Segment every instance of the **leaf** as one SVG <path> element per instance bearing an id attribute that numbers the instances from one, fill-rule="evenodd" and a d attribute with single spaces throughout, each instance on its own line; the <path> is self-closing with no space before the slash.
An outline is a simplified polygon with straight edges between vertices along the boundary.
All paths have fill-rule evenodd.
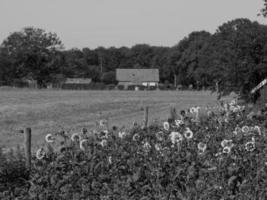
<path id="1" fill-rule="evenodd" d="M 133 174 L 132 179 L 133 182 L 137 182 L 140 176 L 140 168 L 136 171 L 137 172 Z"/>
<path id="2" fill-rule="evenodd" d="M 237 176 L 233 176 L 229 178 L 228 181 L 228 186 L 230 186 L 233 182 L 233 181 L 237 179 Z"/>

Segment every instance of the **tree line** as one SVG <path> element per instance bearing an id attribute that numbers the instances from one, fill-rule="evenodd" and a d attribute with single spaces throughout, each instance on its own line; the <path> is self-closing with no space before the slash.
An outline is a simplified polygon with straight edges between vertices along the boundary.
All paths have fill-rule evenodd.
<path id="1" fill-rule="evenodd" d="M 24 28 L 22 31 L 11 33 L 2 43 L 0 47 L 0 83 L 6 85 L 12 85 L 15 81 L 27 78 L 37 80 L 39 87 L 44 87 L 49 83 L 55 83 L 66 78 L 90 78 L 95 82 L 102 82 L 106 84 L 116 84 L 115 71 L 118 68 L 158 68 L 160 73 L 160 83 L 173 84 L 176 79 L 176 84 L 187 87 L 191 85 L 195 88 L 215 88 L 216 84 L 219 85 L 220 90 L 226 93 L 232 91 L 245 93 L 267 76 L 267 26 L 248 20 L 250 19 L 240 18 L 225 23 L 218 27 L 215 33 L 212 34 L 206 31 L 196 31 L 191 33 L 172 47 L 152 46 L 145 44 L 138 44 L 130 48 L 124 47 L 117 48 L 113 47 L 108 48 L 100 47 L 93 49 L 88 48 L 64 50 L 62 42 L 55 33 L 48 33 L 42 29 L 31 27 Z"/>

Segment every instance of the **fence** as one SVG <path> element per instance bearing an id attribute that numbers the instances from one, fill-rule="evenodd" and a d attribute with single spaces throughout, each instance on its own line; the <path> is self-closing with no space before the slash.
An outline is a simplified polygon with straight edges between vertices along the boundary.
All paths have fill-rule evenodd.
<path id="1" fill-rule="evenodd" d="M 20 130 L 19 132 L 24 134 L 24 144 L 25 162 L 26 170 L 31 171 L 31 162 L 32 156 L 31 152 L 32 146 L 32 129 L 28 127 L 23 130 Z M 149 107 L 147 106 L 144 107 L 143 120 L 143 124 L 144 128 L 147 128 L 149 125 Z M 176 108 L 172 107 L 170 109 L 170 115 L 168 119 L 170 121 L 172 121 L 177 118 Z"/>

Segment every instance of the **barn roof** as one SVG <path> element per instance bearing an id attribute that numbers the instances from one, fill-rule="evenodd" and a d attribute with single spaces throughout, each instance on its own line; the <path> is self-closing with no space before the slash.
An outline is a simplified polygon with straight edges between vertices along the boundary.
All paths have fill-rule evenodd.
<path id="1" fill-rule="evenodd" d="M 159 70 L 157 69 L 116 69 L 116 80 L 120 82 L 131 82 L 135 83 L 150 82 L 159 82 Z"/>
<path id="2" fill-rule="evenodd" d="M 66 84 L 90 84 L 92 80 L 93 79 L 87 78 L 67 78 L 65 81 Z"/>
<path id="3" fill-rule="evenodd" d="M 253 94 L 254 93 L 265 85 L 266 85 L 267 81 L 267 78 L 262 81 L 255 87 L 251 90 L 251 94 Z"/>

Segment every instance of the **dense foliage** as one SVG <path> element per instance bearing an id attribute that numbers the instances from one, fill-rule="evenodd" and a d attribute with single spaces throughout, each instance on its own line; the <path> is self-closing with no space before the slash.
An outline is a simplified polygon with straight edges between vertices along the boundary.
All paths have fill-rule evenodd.
<path id="1" fill-rule="evenodd" d="M 62 45 L 56 34 L 46 33 L 44 30 L 32 28 L 26 28 L 19 32 L 12 33 L 2 44 L 0 50 L 0 84 L 7 84 L 12 85 L 16 80 L 25 78 L 37 80 L 40 87 L 45 86 L 49 83 L 57 83 L 67 78 L 73 78 L 77 77 L 90 78 L 95 82 L 102 82 L 105 84 L 116 84 L 115 73 L 115 68 L 158 68 L 160 72 L 160 83 L 173 83 L 176 79 L 176 84 L 186 87 L 191 85 L 195 88 L 210 88 L 215 89 L 216 83 L 219 85 L 219 90 L 225 93 L 232 91 L 246 93 L 267 76 L 266 60 L 267 58 L 267 27 L 256 22 L 241 18 L 226 22 L 220 26 L 214 34 L 204 31 L 197 31 L 191 33 L 177 44 L 172 47 L 158 47 L 145 44 L 138 44 L 130 48 L 126 47 L 117 48 L 113 47 L 107 48 L 101 47 L 94 49 L 85 48 L 81 49 L 59 50 Z"/>
<path id="2" fill-rule="evenodd" d="M 179 119 L 170 119 L 162 125 L 155 121 L 148 128 L 140 126 L 135 123 L 130 130 L 113 128 L 107 131 L 106 121 L 102 120 L 97 128 L 91 131 L 84 129 L 80 133 L 68 134 L 63 131 L 53 134 L 48 134 L 45 139 L 47 143 L 38 150 L 33 162 L 33 169 L 26 185 L 21 188 L 21 194 L 15 193 L 13 189 L 9 187 L 7 192 L 1 193 L 1 199 L 15 198 L 17 195 L 21 199 L 141 199 L 208 199 L 212 200 L 231 199 L 241 200 L 254 199 L 263 200 L 267 198 L 267 133 L 265 123 L 267 112 L 256 115 L 252 113 L 248 114 L 244 107 L 239 106 L 234 101 L 230 105 L 226 104 L 217 109 L 211 108 L 206 109 L 197 107 L 191 109 Z M 25 196 L 25 187 L 29 191 Z"/>
<path id="3" fill-rule="evenodd" d="M 0 65 L 0 73 L 3 80 L 0 80 L 9 83 L 13 80 L 25 78 L 33 79 L 37 80 L 38 84 L 43 87 L 47 82 L 51 81 L 52 75 L 58 72 L 58 67 L 56 61 L 58 49 L 59 51 L 62 47 L 62 44 L 56 34 L 50 33 L 46 33 L 43 29 L 34 28 L 28 27 L 30 28 L 25 28 L 21 31 L 12 33 L 6 40 L 4 40 L 1 46 L 1 57 L 5 58 L 3 62 L 3 66 Z M 4 63 L 7 62 L 7 65 Z"/>
<path id="4" fill-rule="evenodd" d="M 265 18 L 267 15 L 267 0 L 263 0 L 264 4 L 263 9 L 262 7 L 261 11 L 259 15 L 263 15 Z"/>

